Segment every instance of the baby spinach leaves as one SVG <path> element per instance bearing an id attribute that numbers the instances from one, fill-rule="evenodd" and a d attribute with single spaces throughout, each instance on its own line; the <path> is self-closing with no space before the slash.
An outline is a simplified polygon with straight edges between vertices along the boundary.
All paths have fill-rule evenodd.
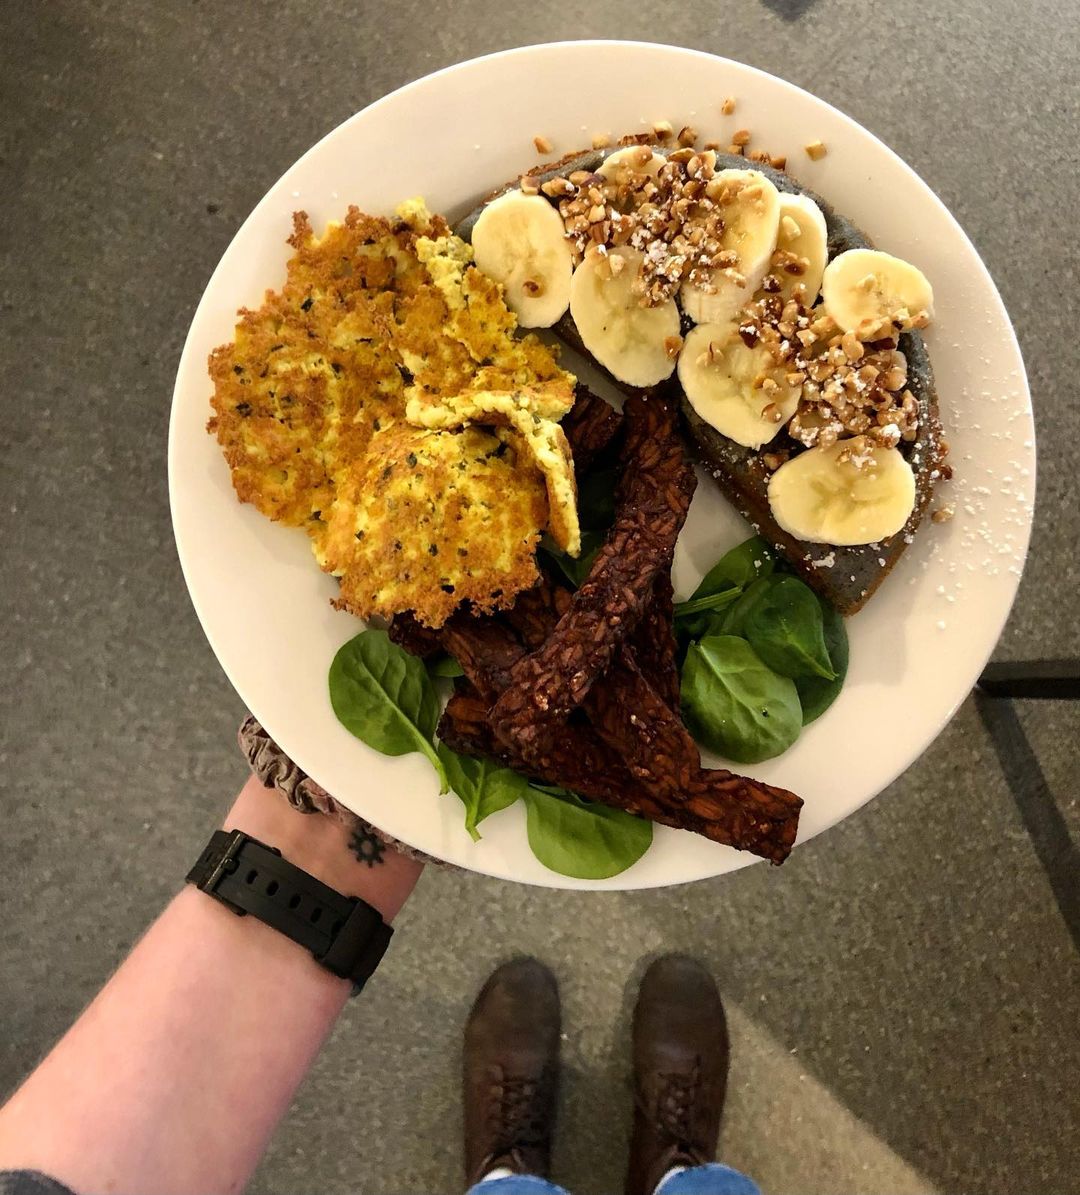
<path id="1" fill-rule="evenodd" d="M 587 802 L 565 790 L 543 786 L 530 785 L 525 790 L 528 841 L 533 853 L 542 864 L 556 873 L 580 879 L 605 879 L 624 871 L 644 855 L 652 843 L 653 824 L 613 807 Z"/>
<path id="2" fill-rule="evenodd" d="M 782 752 L 796 740 L 800 728 L 824 713 L 840 691 L 847 669 L 848 643 L 842 617 L 800 580 L 786 572 L 766 542 L 756 536 L 728 552 L 710 570 L 690 598 L 675 607 L 675 627 L 684 656 L 682 670 L 683 711 L 687 726 L 702 743 L 735 762 L 759 762 Z"/>
<path id="3" fill-rule="evenodd" d="M 839 694 L 847 674 L 849 657 L 849 645 L 843 618 L 828 602 L 818 598 L 823 620 L 823 636 L 834 678 L 830 681 L 818 676 L 795 677 L 795 681 L 803 712 L 803 724 L 808 724 L 825 712 Z"/>
<path id="4" fill-rule="evenodd" d="M 745 618 L 745 635 L 750 644 L 765 663 L 780 675 L 792 678 L 816 676 L 828 681 L 835 680 L 835 675 L 824 639 L 821 607 L 815 595 L 805 584 L 793 577 L 780 577 L 751 608 Z"/>
<path id="5" fill-rule="evenodd" d="M 802 713 L 794 681 L 771 670 L 743 638 L 721 635 L 707 637 L 690 645 L 682 673 L 683 714 L 688 728 L 698 741 L 721 756 L 742 763 L 756 763 L 784 752 L 797 738 L 802 726 Z"/>
<path id="6" fill-rule="evenodd" d="M 475 842 L 481 839 L 477 827 L 485 818 L 512 805 L 524 795 L 528 785 L 527 780 L 522 776 L 488 758 L 460 756 L 444 744 L 439 743 L 438 753 L 444 764 L 451 788 L 461 800 L 466 809 L 465 828 Z"/>
<path id="7" fill-rule="evenodd" d="M 440 704 L 432 682 L 422 662 L 392 642 L 383 630 L 366 629 L 342 646 L 334 657 L 329 674 L 329 689 L 331 704 L 338 719 L 354 735 L 384 754 L 394 757 L 419 751 L 430 759 L 440 778 L 442 792 L 447 791 L 448 777 L 433 742 L 440 711 Z"/>

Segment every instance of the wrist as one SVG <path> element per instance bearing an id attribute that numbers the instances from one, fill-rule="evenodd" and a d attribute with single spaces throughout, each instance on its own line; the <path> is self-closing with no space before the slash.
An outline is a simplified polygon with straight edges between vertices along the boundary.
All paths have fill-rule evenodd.
<path id="1" fill-rule="evenodd" d="M 277 848 L 287 860 L 344 895 L 360 897 L 378 910 L 387 921 L 391 920 L 407 898 L 419 877 L 423 865 L 389 848 L 380 851 L 376 859 L 363 863 L 357 856 L 352 845 L 353 833 L 348 826 L 327 815 L 302 813 L 292 807 L 274 790 L 265 788 L 257 778 L 250 777 L 223 823 L 224 829 L 240 829 L 268 846 Z"/>

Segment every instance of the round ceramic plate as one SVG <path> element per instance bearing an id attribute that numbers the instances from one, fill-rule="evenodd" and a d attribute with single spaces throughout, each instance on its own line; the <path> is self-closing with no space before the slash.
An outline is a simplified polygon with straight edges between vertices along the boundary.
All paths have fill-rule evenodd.
<path id="1" fill-rule="evenodd" d="M 849 622 L 852 666 L 841 696 L 784 756 L 748 770 L 805 797 L 799 842 L 822 832 L 874 797 L 926 749 L 970 690 L 999 636 L 1018 585 L 1031 525 L 1035 462 L 1030 400 L 1018 345 L 1001 299 L 969 239 L 928 187 L 887 147 L 842 113 L 784 81 L 738 63 L 685 49 L 622 41 L 540 45 L 477 59 L 418 80 L 353 116 L 311 149 L 276 183 L 240 229 L 216 269 L 196 312 L 181 359 L 173 400 L 169 453 L 171 504 L 179 555 L 197 613 L 222 666 L 247 706 L 295 761 L 345 805 L 402 841 L 466 868 L 509 879 L 553 887 L 644 888 L 716 876 L 755 861 L 752 856 L 659 826 L 652 847 L 634 867 L 606 882 L 573 881 L 547 871 L 528 850 L 524 809 L 514 806 L 483 823 L 483 841 L 473 844 L 463 827 L 462 806 L 453 795 L 440 796 L 431 766 L 421 757 L 385 758 L 351 736 L 335 719 L 327 695 L 327 670 L 337 648 L 359 630 L 357 621 L 329 606 L 337 584 L 317 569 L 304 534 L 271 523 L 235 498 L 222 454 L 205 429 L 211 390 L 205 365 L 211 349 L 232 337 L 237 307 L 260 304 L 265 289 L 282 285 L 293 210 L 304 208 L 318 230 L 354 203 L 369 212 L 388 215 L 403 198 L 419 195 L 454 220 L 481 195 L 537 162 L 532 137 L 549 137 L 557 155 L 589 144 L 593 134 L 637 132 L 660 118 L 697 127 L 703 139 L 727 141 L 738 126 L 751 127 L 755 144 L 788 156 L 791 172 L 849 216 L 879 247 L 920 265 L 935 286 L 936 319 L 927 336 L 957 477 L 940 495 L 956 507 L 956 518 L 942 526 L 927 522 L 868 607 Z M 722 552 L 749 534 L 710 482 L 702 480 L 679 545 L 674 580 L 683 597 Z M 818 138 L 829 148 L 826 158 L 812 162 L 801 147 Z M 719 113 L 725 96 L 739 100 L 734 117 Z"/>

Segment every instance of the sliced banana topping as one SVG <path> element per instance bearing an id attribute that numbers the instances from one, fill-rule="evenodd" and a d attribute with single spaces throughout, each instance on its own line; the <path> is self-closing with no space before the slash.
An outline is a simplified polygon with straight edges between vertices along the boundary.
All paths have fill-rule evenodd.
<path id="1" fill-rule="evenodd" d="M 678 376 L 684 392 L 697 414 L 722 434 L 743 446 L 757 449 L 771 441 L 796 411 L 802 387 L 789 385 L 783 368 L 779 368 L 763 346 L 748 347 L 740 337 L 736 323 L 722 324 L 700 324 L 687 335 L 678 363 Z"/>
<path id="2" fill-rule="evenodd" d="M 718 248 L 732 254 L 732 266 L 712 270 L 704 285 L 687 281 L 681 289 L 682 306 L 687 315 L 697 323 L 723 323 L 733 318 L 757 290 L 768 271 L 777 242 L 780 214 L 780 196 L 776 187 L 758 170 L 725 169 L 717 173 L 707 185 L 706 194 L 719 203 L 724 226 Z"/>
<path id="3" fill-rule="evenodd" d="M 799 286 L 803 288 L 801 299 L 805 307 L 810 308 L 818 296 L 828 255 L 826 222 L 822 211 L 812 199 L 802 194 L 779 193 L 780 212 L 777 241 L 771 269 L 781 283 L 780 293 L 785 300 L 792 298 Z"/>
<path id="4" fill-rule="evenodd" d="M 563 220 L 556 209 L 543 197 L 511 191 L 495 200 L 481 213 L 471 234 L 476 266 L 486 275 L 503 285 L 507 304 L 515 313 L 521 326 L 527 328 L 551 327 L 568 308 L 573 264 L 571 247 L 566 238 Z"/>
<path id="5" fill-rule="evenodd" d="M 898 449 L 867 447 L 857 458 L 841 459 L 851 448 L 850 442 L 842 440 L 830 446 L 808 449 L 781 466 L 770 478 L 768 497 L 773 517 L 783 530 L 803 541 L 842 546 L 852 546 L 878 542 L 898 533 L 904 527 L 914 508 L 916 493 L 914 473 Z"/>
<path id="6" fill-rule="evenodd" d="M 680 327 L 679 311 L 674 300 L 668 300 L 656 306 L 644 306 L 634 287 L 644 259 L 642 253 L 628 247 L 618 247 L 603 253 L 594 248 L 589 250 L 573 274 L 570 290 L 570 312 L 587 351 L 620 382 L 637 387 L 652 386 L 669 377 L 676 367 L 672 348 L 677 347 Z"/>
<path id="7" fill-rule="evenodd" d="M 869 249 L 853 249 L 838 255 L 825 268 L 822 283 L 822 295 L 826 311 L 843 331 L 850 331 L 861 340 L 873 340 L 899 327 L 904 330 L 926 326 L 933 314 L 933 294 L 929 281 L 916 266 L 881 251 Z"/>
<path id="8" fill-rule="evenodd" d="M 666 160 L 645 146 L 628 146 L 614 152 L 606 157 L 596 172 L 607 180 L 618 183 L 623 181 L 626 176 L 636 173 L 642 173 L 655 177 Z"/>

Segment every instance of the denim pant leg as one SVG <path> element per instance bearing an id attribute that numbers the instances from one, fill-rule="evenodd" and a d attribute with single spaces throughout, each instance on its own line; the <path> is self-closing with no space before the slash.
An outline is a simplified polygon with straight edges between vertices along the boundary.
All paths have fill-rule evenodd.
<path id="1" fill-rule="evenodd" d="M 759 1188 L 749 1177 L 726 1165 L 719 1163 L 710 1163 L 703 1165 L 690 1167 L 661 1182 L 657 1195 L 760 1195 Z"/>
<path id="2" fill-rule="evenodd" d="M 545 1179 L 532 1175 L 511 1175 L 482 1182 L 469 1189 L 468 1195 L 569 1195 L 564 1189 Z"/>

